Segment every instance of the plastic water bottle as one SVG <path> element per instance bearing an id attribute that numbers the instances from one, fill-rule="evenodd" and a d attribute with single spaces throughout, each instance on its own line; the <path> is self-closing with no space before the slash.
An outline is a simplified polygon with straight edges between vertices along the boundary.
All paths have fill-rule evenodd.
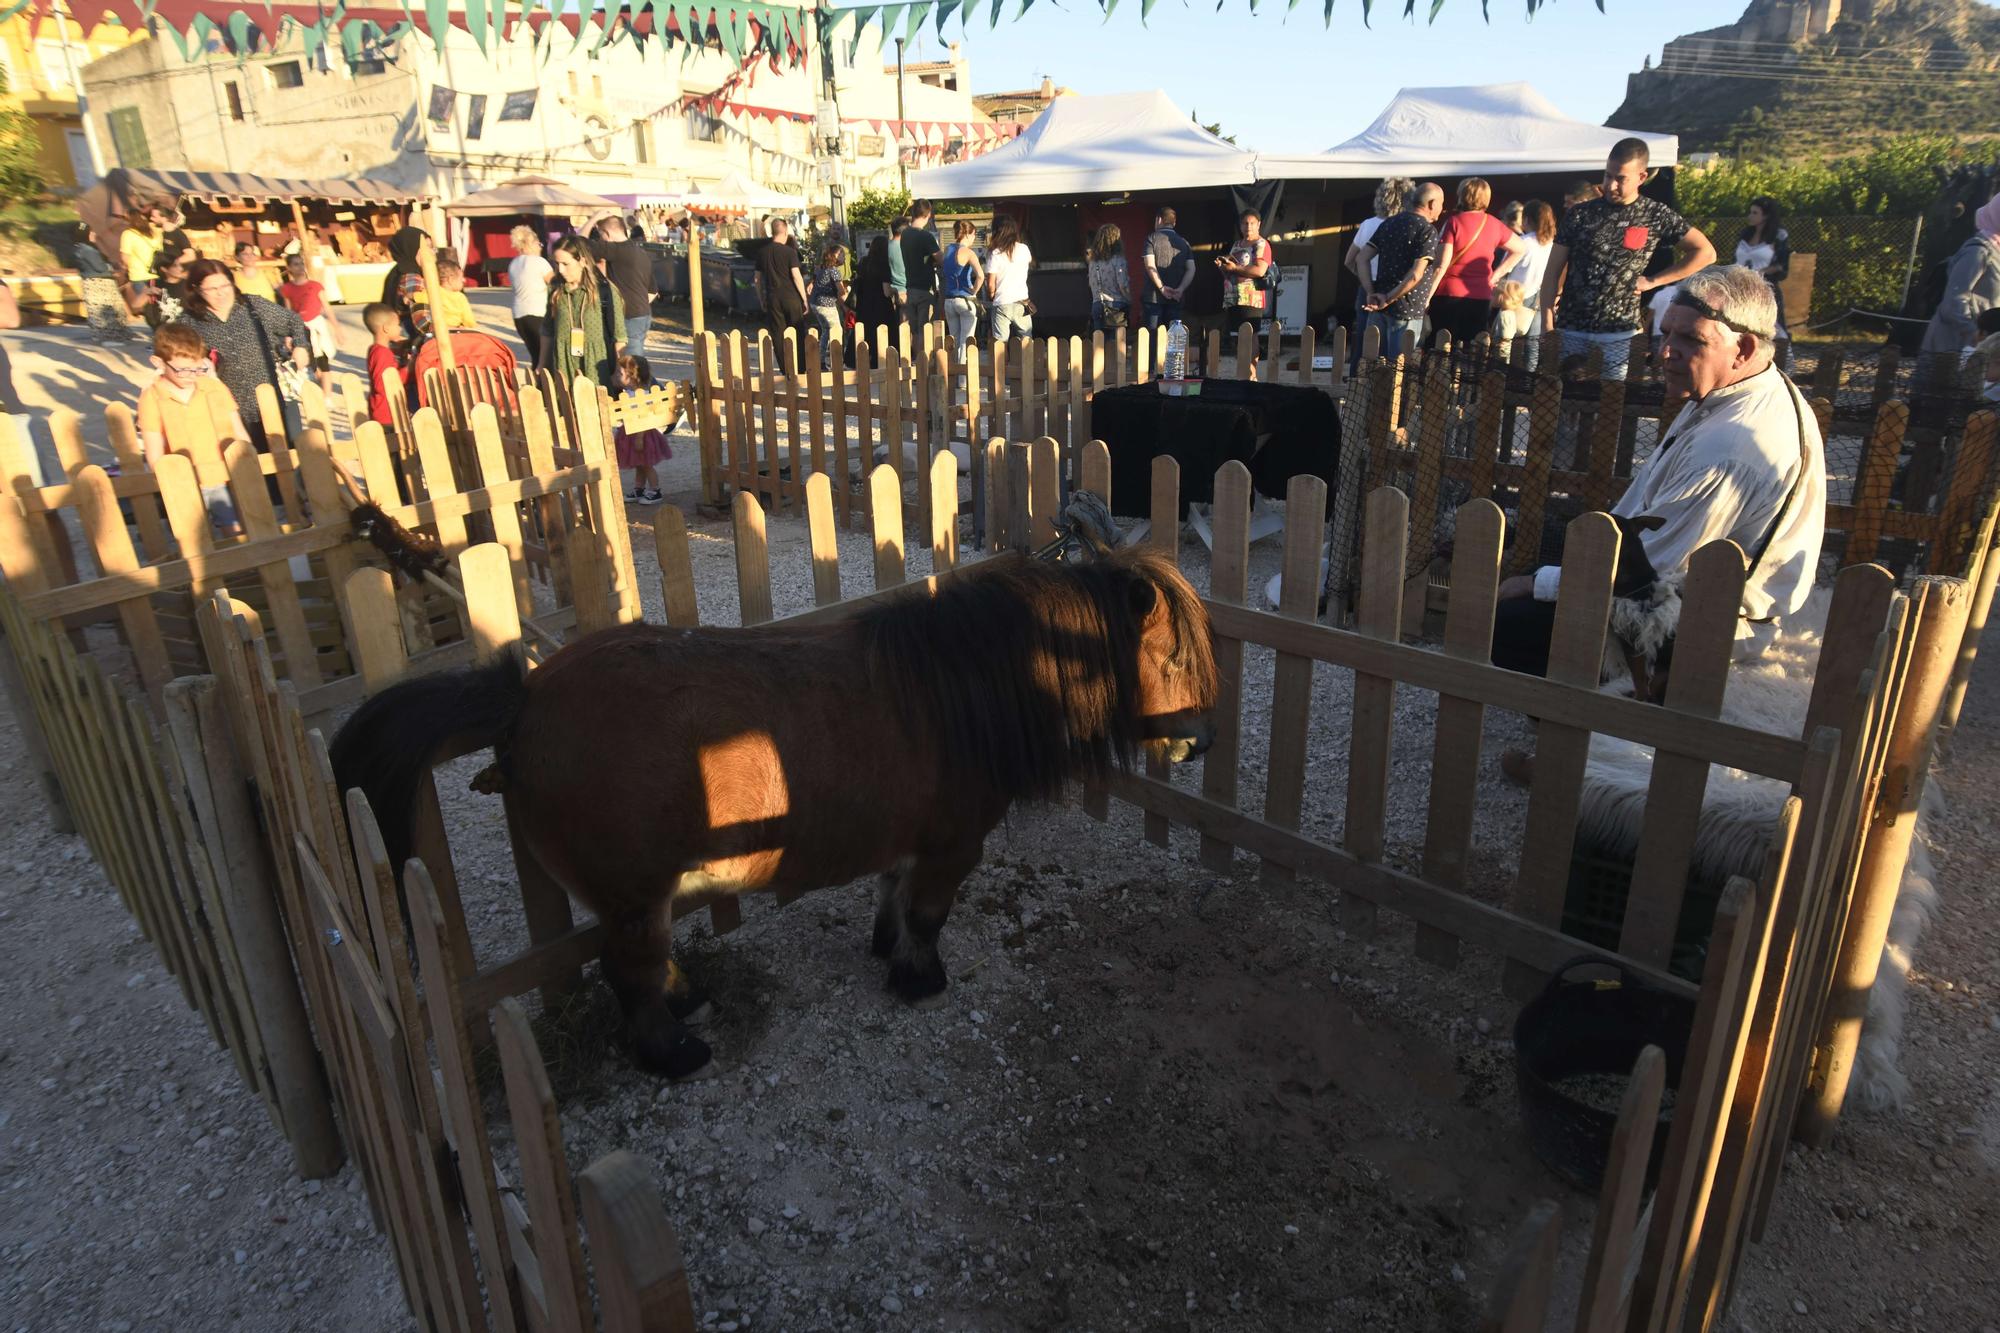
<path id="1" fill-rule="evenodd" d="M 1188 337 L 1185 325 L 1177 319 L 1171 323 L 1167 332 L 1164 379 L 1169 382 L 1177 382 L 1185 380 L 1187 376 Z"/>

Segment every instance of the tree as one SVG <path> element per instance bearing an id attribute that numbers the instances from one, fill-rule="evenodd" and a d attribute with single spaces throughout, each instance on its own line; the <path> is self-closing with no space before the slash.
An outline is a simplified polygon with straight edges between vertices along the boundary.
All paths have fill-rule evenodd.
<path id="1" fill-rule="evenodd" d="M 39 142 L 33 119 L 17 106 L 0 102 L 0 203 L 17 204 L 41 193 L 45 185 L 39 162 Z M 9 91 L 5 69 L 0 69 L 0 97 Z"/>
<path id="2" fill-rule="evenodd" d="M 1205 124 L 1199 121 L 1198 113 L 1191 113 L 1190 118 L 1195 124 L 1206 132 L 1227 143 L 1236 144 L 1237 140 L 1234 135 L 1224 135 L 1220 122 Z"/>
<path id="3" fill-rule="evenodd" d="M 887 229 L 895 219 L 907 212 L 912 197 L 906 189 L 880 190 L 870 188 L 863 190 L 857 199 L 847 205 L 848 225 L 856 231 L 868 229 Z"/>

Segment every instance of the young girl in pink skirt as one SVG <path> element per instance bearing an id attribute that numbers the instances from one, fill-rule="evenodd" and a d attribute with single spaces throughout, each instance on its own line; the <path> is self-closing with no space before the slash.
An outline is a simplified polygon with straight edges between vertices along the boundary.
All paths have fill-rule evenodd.
<path id="1" fill-rule="evenodd" d="M 619 427 L 613 433 L 618 466 L 633 469 L 633 486 L 625 492 L 625 500 L 644 504 L 659 504 L 663 499 L 655 466 L 673 455 L 664 433 L 655 427 L 630 433 Z M 622 392 L 635 393 L 651 387 L 653 380 L 649 365 L 642 357 L 623 355 L 617 358 L 619 385 Z"/>

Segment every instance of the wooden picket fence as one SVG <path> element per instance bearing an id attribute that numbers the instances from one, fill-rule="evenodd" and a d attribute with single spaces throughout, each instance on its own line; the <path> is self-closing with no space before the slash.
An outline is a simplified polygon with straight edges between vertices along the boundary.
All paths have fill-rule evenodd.
<path id="1" fill-rule="evenodd" d="M 696 347 L 695 423 L 700 443 L 704 500 L 719 507 L 733 490 L 759 495 L 773 512 L 801 512 L 807 476 L 826 473 L 833 478 L 835 511 L 844 524 L 855 521 L 862 478 L 879 460 L 891 463 L 911 490 L 916 521 L 928 527 L 928 478 L 932 458 L 955 451 L 970 470 L 970 514 L 974 544 L 982 546 L 988 529 L 983 447 L 989 439 L 1055 438 L 1061 446 L 1066 476 L 1074 477 L 1079 449 L 1090 439 L 1089 402 L 1099 389 L 1151 381 L 1165 363 L 1164 337 L 1142 328 L 1066 338 L 1020 339 L 983 348 L 958 349 L 937 323 L 916 330 L 877 328 L 823 350 L 818 331 L 775 339 L 765 330 L 749 341 L 740 333 L 700 335 Z M 1275 332 L 1261 345 L 1247 324 L 1233 343 L 1237 375 L 1319 384 L 1338 398 L 1344 391 L 1347 357 L 1344 331 L 1331 344 L 1331 369 L 1315 372 L 1316 342 L 1308 329 L 1288 370 Z M 1223 366 L 1224 339 L 1219 329 L 1206 338 L 1207 366 Z"/>
<path id="2" fill-rule="evenodd" d="M 1839 1111 L 1900 879 L 1934 739 L 1992 598 L 1995 508 L 1986 509 L 1967 578 L 1928 577 L 1906 596 L 1881 566 L 1850 566 L 1838 578 L 1805 727 L 1797 738 L 1764 734 L 1719 720 L 1744 572 L 1743 553 L 1725 541 L 1696 552 L 1664 708 L 1598 692 L 1618 532 L 1602 513 L 1571 522 L 1548 680 L 1520 676 L 1487 665 L 1505 522 L 1488 500 L 1460 509 L 1442 654 L 1400 644 L 1409 507 L 1399 491 L 1378 489 L 1368 499 L 1356 629 L 1315 624 L 1316 563 L 1326 489 L 1316 477 L 1294 478 L 1289 495 L 1283 603 L 1275 614 L 1245 608 L 1249 474 L 1232 462 L 1217 477 L 1210 609 L 1224 681 L 1217 737 L 1203 763 L 1199 794 L 1158 771 L 1114 778 L 1110 793 L 1147 811 L 1147 837 L 1163 844 L 1173 823 L 1199 830 L 1203 864 L 1227 871 L 1239 850 L 1258 856 L 1265 876 L 1313 875 L 1337 885 L 1345 927 L 1371 938 L 1384 908 L 1413 921 L 1417 956 L 1452 968 L 1466 942 L 1504 958 L 1506 989 L 1523 998 L 1580 947 L 1558 929 L 1592 732 L 1651 745 L 1656 756 L 1619 944 L 1606 960 L 1669 990 L 1688 990 L 1665 966 L 1682 910 L 1711 763 L 1791 783 L 1757 886 L 1735 880 L 1718 911 L 1659 1190 L 1641 1217 L 1638 1196 L 1659 1093 L 1651 1075 L 1637 1078 L 1603 1201 L 1577 1329 L 1712 1328 L 1720 1320 L 1745 1243 L 1762 1233 L 1793 1128 L 1822 1142 Z M 1505 911 L 1465 895 L 1484 708 L 1503 707 L 1536 718 L 1536 772 L 1510 905 Z M 1428 814 L 1419 874 L 1387 865 L 1384 832 L 1396 689 L 1439 693 Z M 1316 662 L 1355 672 L 1342 837 L 1338 847 L 1299 834 L 1308 785 L 1311 679 Z M 1241 672 L 1246 644 L 1276 650 L 1262 813 L 1239 808 Z M 1538 1328 L 1553 1270 L 1554 1211 L 1532 1214 L 1496 1299 L 1494 1328 Z M 1160 459 L 1153 488 L 1154 540 L 1174 549 L 1177 467 Z"/>
<path id="3" fill-rule="evenodd" d="M 340 443 L 321 425 L 269 460 L 230 456 L 250 537 L 213 542 L 184 461 L 140 482 L 81 464 L 66 483 L 0 496 L 0 609 L 49 765 L 112 879 L 223 1042 L 276 1097 L 272 1005 L 292 1005 L 291 1046 L 337 1109 L 418 1320 L 436 1328 L 585 1328 L 594 1319 L 559 1126 L 515 996 L 571 988 L 602 939 L 553 883 L 521 883 L 529 946 L 509 959 L 478 958 L 459 906 L 451 848 L 432 787 L 419 793 L 418 858 L 398 885 L 364 803 L 333 790 L 322 737 L 333 713 L 405 675 L 532 651 L 639 615 L 603 399 L 582 380 L 549 411 L 549 387 L 515 385 L 509 426 L 493 401 L 408 414 L 410 449 L 400 456 L 366 423 Z M 1618 532 L 1602 513 L 1571 522 L 1550 679 L 1523 677 L 1486 664 L 1507 525 L 1495 504 L 1477 498 L 1458 511 L 1442 652 L 1405 645 L 1411 505 L 1392 487 L 1369 492 L 1362 512 L 1356 629 L 1317 624 L 1317 567 L 1328 496 L 1318 478 L 1294 478 L 1287 499 L 1284 602 L 1275 613 L 1247 608 L 1249 473 L 1232 462 L 1216 478 L 1209 606 L 1224 683 L 1215 744 L 1199 766 L 1122 775 L 1082 800 L 1099 813 L 1114 796 L 1145 811 L 1145 836 L 1163 844 L 1175 823 L 1198 831 L 1202 863 L 1223 872 L 1245 851 L 1274 879 L 1307 875 L 1335 885 L 1349 930 L 1378 931 L 1383 911 L 1413 920 L 1418 956 L 1453 967 L 1466 944 L 1500 957 L 1517 996 L 1579 952 L 1595 952 L 1699 1005 L 1663 1186 L 1643 1219 L 1628 1194 L 1607 1195 L 1586 1300 L 1609 1315 L 1583 1328 L 1679 1326 L 1679 1305 L 1720 1311 L 1744 1242 L 1761 1228 L 1795 1124 L 1821 1136 L 1837 1114 L 1859 1020 L 1935 732 L 1949 721 L 1993 594 L 1993 509 L 1985 509 L 1969 579 L 1936 579 L 1906 597 L 1877 566 L 1842 573 L 1806 727 L 1798 737 L 1761 733 L 1719 719 L 1744 568 L 1740 551 L 1719 542 L 1696 555 L 1664 708 L 1597 690 Z M 966 445 L 993 546 L 1029 550 L 1047 543 L 1066 487 L 1111 488 L 1104 444 L 1079 437 L 1077 356 L 1050 343 L 1020 389 L 940 417 L 910 504 L 911 454 L 820 467 L 820 441 L 793 442 L 767 488 L 731 483 L 740 622 L 773 618 L 765 504 L 791 503 L 807 518 L 815 617 L 846 616 L 876 596 L 909 595 L 907 521 L 931 548 L 931 588 L 961 565 L 958 442 Z M 1618 948 L 1596 951 L 1561 933 L 1561 898 L 1593 732 L 1653 746 L 1658 756 Z M 603 1328 L 684 1327 L 685 1286 L 671 1232 L 641 1171 L 629 1160 L 582 1173 L 583 1204 Z M 1667 971 L 1711 763 L 1790 783 L 1759 884 L 1731 886 L 1700 989 Z M 1466 894 L 1484 710 L 1495 706 L 1537 718 L 1537 772 L 1512 899 L 1503 908 Z M 1384 829 L 1397 689 L 1439 694 L 1427 827 L 1416 873 L 1391 865 Z M 1320 664 L 1356 673 L 1340 843 L 1306 836 L 1312 676 Z M 345 528 L 342 469 L 401 520 L 435 535 L 459 573 L 453 596 L 398 582 Z M 470 1052 L 490 1037 L 498 1045 L 520 1159 L 517 1185 L 494 1164 Z M 698 622 L 685 522 L 671 507 L 655 516 L 654 537 L 669 624 Z M 1277 653 L 1268 754 L 1245 755 L 1241 707 L 1245 644 Z M 859 348 L 855 374 L 837 376 L 887 422 L 918 382 L 893 348 L 879 379 Z M 868 515 L 874 592 L 842 601 L 837 534 L 859 507 Z M 1179 469 L 1166 458 L 1153 468 L 1151 542 L 1178 550 Z M 1550 1226 L 1541 1212 L 1509 1295 L 1532 1306 Z M 294 475 L 298 505 L 251 522 L 267 471 Z M 697 411 L 706 462 L 726 416 L 746 406 L 704 391 Z M 191 640 L 167 654 L 161 594 L 185 596 Z M 1266 771 L 1261 811 L 1239 805 L 1244 764 Z M 947 359 L 933 376 L 961 395 L 981 374 Z M 1033 440 L 986 434 L 995 421 L 1043 428 Z M 313 637 L 307 604 L 322 600 L 333 640 Z M 711 909 L 718 933 L 740 920 L 731 901 Z M 262 927 L 232 897 L 263 895 Z M 760 417 L 777 384 L 755 381 Z"/>
<path id="4" fill-rule="evenodd" d="M 647 1169 L 628 1153 L 609 1153 L 571 1180 L 557 1107 L 528 1019 L 504 973 L 473 972 L 447 849 L 437 837 L 397 875 L 360 793 L 335 791 L 323 733 L 307 727 L 294 691 L 279 682 L 254 611 L 219 589 L 202 608 L 202 625 L 218 675 L 203 682 L 225 709 L 255 791 L 298 964 L 350 1149 L 390 1248 L 412 1313 L 423 1328 L 445 1331 L 603 1328 L 608 1333 L 690 1333 L 696 1326 L 677 1241 Z M 514 594 L 515 556 L 499 543 L 485 543 L 457 555 L 478 657 L 524 652 Z M 348 576 L 366 678 L 377 689 L 407 670 L 401 616 L 385 570 L 360 570 Z M 519 1165 L 512 1175 L 495 1159 L 473 1053 L 491 1034 Z M 579 1218 L 579 1199 L 594 1273 L 598 1312 L 594 1315 Z"/>
<path id="5" fill-rule="evenodd" d="M 0 498 L 0 613 L 11 649 L 5 680 L 57 822 L 79 828 L 164 962 L 267 1105 L 309 1178 L 336 1170 L 341 1152 L 272 892 L 269 853 L 236 796 L 244 778 L 213 742 L 218 724 L 196 683 L 216 669 L 197 626 L 196 610 L 216 589 L 234 583 L 265 638 L 273 670 L 315 725 L 361 698 L 358 623 L 344 591 L 357 569 L 388 577 L 380 554 L 352 534 L 343 472 L 395 517 L 437 539 L 448 556 L 483 535 L 508 550 L 515 607 L 544 636 L 636 617 L 638 604 L 615 469 L 605 460 L 594 393 L 557 437 L 532 387 L 519 395 L 535 470 L 514 475 L 500 447 L 497 416 L 489 404 L 471 409 L 471 472 L 449 459 L 440 414 L 426 408 L 411 417 L 412 455 L 393 460 L 380 427 L 365 419 L 343 438 L 312 417 L 291 446 L 261 456 L 238 443 L 226 455 L 245 536 L 229 541 L 214 535 L 189 460 L 177 455 L 113 478 L 89 459 L 74 415 L 53 421 L 68 480 L 41 488 L 12 430 L 0 430 L 0 463 L 10 494 Z M 420 670 L 471 661 L 473 627 L 460 597 L 407 582 L 395 596 L 400 632 Z M 127 455 L 131 414 L 116 405 L 105 414 L 115 452 Z"/>

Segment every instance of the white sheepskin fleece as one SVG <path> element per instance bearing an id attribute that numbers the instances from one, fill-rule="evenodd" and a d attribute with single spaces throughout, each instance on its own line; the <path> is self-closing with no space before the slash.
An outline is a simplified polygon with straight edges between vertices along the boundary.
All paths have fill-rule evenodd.
<path id="1" fill-rule="evenodd" d="M 1927 784 L 1860 1045 L 1850 1099 L 1865 1110 L 1901 1107 L 1909 1094 L 1909 1082 L 1897 1063 L 1905 1015 L 1907 980 L 1914 950 L 1937 905 L 1929 831 L 1944 803 L 1935 777 Z M 1796 737 L 1803 728 L 1831 593 L 1821 588 L 1798 613 L 1782 620 L 1771 648 L 1757 660 L 1732 666 L 1722 711 L 1723 719 L 1758 730 Z M 1775 822 L 1790 788 L 1785 783 L 1717 765 L 1711 767 L 1694 856 L 1696 872 L 1704 878 L 1738 874 L 1757 880 Z M 1600 735 L 1593 736 L 1579 820 L 1579 837 L 1606 854 L 1630 856 L 1637 851 L 1654 752 L 1648 747 Z M 1605 691 L 1629 694 L 1630 683 L 1621 671 Z"/>

